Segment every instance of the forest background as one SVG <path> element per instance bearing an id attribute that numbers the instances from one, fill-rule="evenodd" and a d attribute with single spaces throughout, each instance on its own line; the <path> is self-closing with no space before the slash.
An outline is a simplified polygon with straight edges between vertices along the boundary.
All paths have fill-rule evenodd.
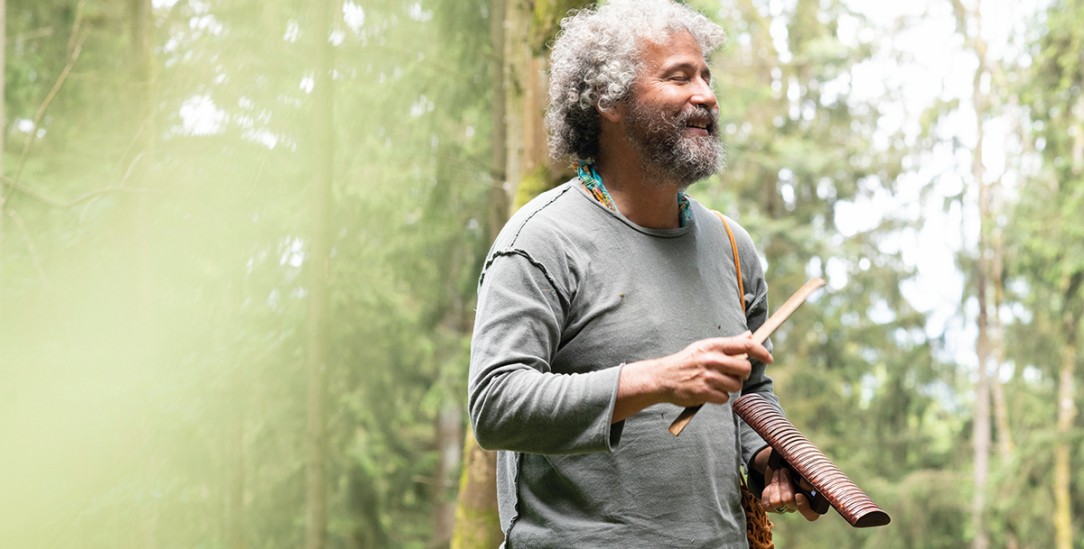
<path id="1" fill-rule="evenodd" d="M 542 126 L 546 48 L 571 0 L 0 0 L 0 140 L 0 546 L 25 548 L 488 547 L 494 544 L 490 456 L 472 446 L 463 411 L 475 284 L 488 243 L 514 206 L 568 176 L 568 166 L 547 161 Z M 1084 222 L 1084 1 L 933 0 L 890 6 L 856 0 L 697 0 L 690 3 L 725 26 L 730 42 L 712 61 L 729 155 L 728 171 L 690 190 L 697 199 L 738 219 L 756 238 L 776 305 L 812 275 L 830 283 L 774 336 L 776 386 L 793 422 L 894 517 L 889 527 L 856 531 L 834 514 L 809 525 L 790 516 L 775 520 L 779 547 L 1084 547 L 1084 481 L 1079 390 Z"/>

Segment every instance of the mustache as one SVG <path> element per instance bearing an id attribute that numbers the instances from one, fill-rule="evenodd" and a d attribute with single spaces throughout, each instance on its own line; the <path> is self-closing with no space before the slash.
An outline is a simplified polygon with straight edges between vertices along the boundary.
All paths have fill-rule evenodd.
<path id="1" fill-rule="evenodd" d="M 707 129 L 712 136 L 717 132 L 719 111 L 717 109 L 710 109 L 703 105 L 695 105 L 690 108 L 683 110 L 676 120 L 677 124 L 681 127 L 686 127 L 690 125 L 694 125 L 703 127 Z"/>

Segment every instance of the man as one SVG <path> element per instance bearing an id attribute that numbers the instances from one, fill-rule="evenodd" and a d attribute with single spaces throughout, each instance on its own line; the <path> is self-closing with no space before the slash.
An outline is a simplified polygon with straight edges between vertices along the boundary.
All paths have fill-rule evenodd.
<path id="1" fill-rule="evenodd" d="M 742 311 L 731 246 L 721 220 L 683 192 L 689 185 L 722 169 L 723 160 L 715 101 L 705 56 L 722 42 L 723 30 L 703 16 L 670 0 L 614 0 L 596 9 L 580 11 L 565 20 L 551 56 L 549 127 L 553 155 L 578 159 L 579 177 L 536 198 L 515 214 L 496 239 L 481 273 L 469 382 L 469 410 L 476 437 L 484 448 L 498 449 L 498 494 L 502 528 L 508 547 L 745 547 L 745 519 L 740 501 L 740 467 L 769 480 L 761 498 L 767 509 L 817 518 L 788 475 L 767 468 L 770 448 L 732 412 L 729 402 L 741 392 L 760 392 L 775 400 L 764 366 L 773 360 L 767 347 L 753 343 L 750 334 L 767 318 L 766 287 L 751 236 L 733 222 L 743 274 L 747 314 Z M 708 403 L 678 438 L 666 429 L 684 406 Z"/>

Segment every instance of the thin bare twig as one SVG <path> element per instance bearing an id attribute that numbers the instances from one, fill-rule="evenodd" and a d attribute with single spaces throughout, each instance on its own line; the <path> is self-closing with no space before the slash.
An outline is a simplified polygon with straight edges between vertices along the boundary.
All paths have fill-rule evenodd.
<path id="1" fill-rule="evenodd" d="M 5 211 L 18 228 L 29 253 L 38 276 L 48 295 L 52 298 L 53 294 L 52 289 L 47 277 L 41 260 L 35 245 L 23 220 L 14 209 L 9 208 Z"/>
<path id="2" fill-rule="evenodd" d="M 21 152 L 18 164 L 12 178 L 13 182 L 12 189 L 19 190 L 18 183 L 30 151 L 35 143 L 41 122 L 47 110 L 59 92 L 75 65 L 81 53 L 83 45 L 89 36 L 89 32 L 82 29 L 83 12 L 87 0 L 80 0 L 78 5 L 69 40 L 68 49 L 68 60 L 46 97 L 38 108 L 33 118 L 31 130 Z"/>
<path id="3" fill-rule="evenodd" d="M 30 152 L 37 139 L 38 130 L 46 111 L 56 97 L 74 66 L 81 52 L 82 45 L 88 37 L 89 33 L 84 33 L 64 68 L 43 102 L 39 107 L 32 121 L 32 128 L 23 147 L 14 175 L 17 184 Z"/>
<path id="4" fill-rule="evenodd" d="M 14 44 L 51 36 L 54 32 L 54 28 L 51 26 L 30 30 L 8 37 L 6 42 L 9 44 Z"/>
<path id="5" fill-rule="evenodd" d="M 161 193 L 150 189 L 121 185 L 116 185 L 99 189 L 85 193 L 69 200 L 60 200 L 46 195 L 31 188 L 18 184 L 18 182 L 11 178 L 0 176 L 0 183 L 6 186 L 12 191 L 17 192 L 47 205 L 58 208 L 70 208 L 87 201 L 92 200 L 103 195 L 122 192 L 129 193 Z"/>

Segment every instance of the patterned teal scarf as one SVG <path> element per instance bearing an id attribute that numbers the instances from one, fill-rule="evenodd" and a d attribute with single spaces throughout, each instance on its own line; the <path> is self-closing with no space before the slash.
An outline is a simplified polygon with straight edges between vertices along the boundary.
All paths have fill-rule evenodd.
<path id="1" fill-rule="evenodd" d="M 578 161 L 576 164 L 579 180 L 598 202 L 613 212 L 618 212 L 616 205 L 603 183 L 593 163 L 586 161 Z M 677 194 L 679 209 L 679 227 L 685 227 L 691 218 L 691 211 L 687 195 L 683 191 Z"/>

